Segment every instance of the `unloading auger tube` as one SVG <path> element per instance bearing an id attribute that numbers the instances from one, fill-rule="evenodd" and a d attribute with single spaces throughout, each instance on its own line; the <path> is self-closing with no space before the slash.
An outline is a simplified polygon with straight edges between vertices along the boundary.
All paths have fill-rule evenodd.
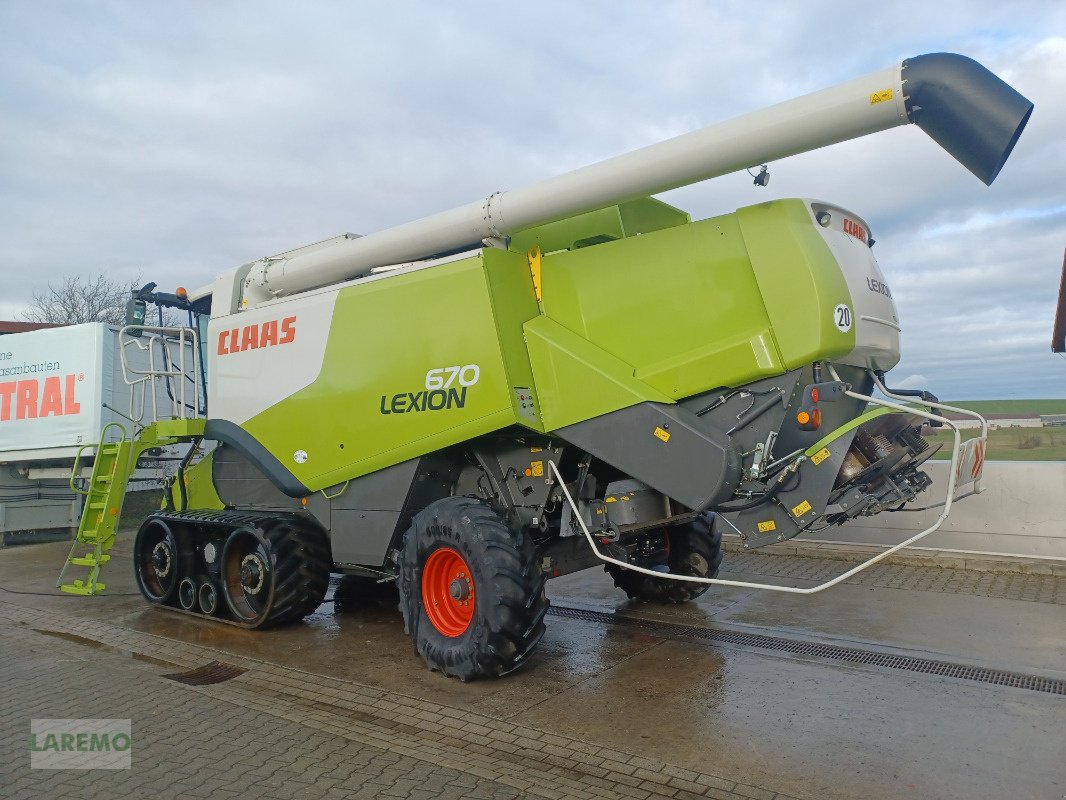
<path id="1" fill-rule="evenodd" d="M 959 54 L 935 53 L 908 58 L 899 65 L 585 167 L 518 190 L 494 193 L 486 199 L 362 237 L 341 237 L 317 247 L 271 257 L 246 265 L 242 300 L 245 306 L 358 277 L 375 268 L 431 258 L 505 241 L 512 233 L 650 194 L 654 194 L 909 123 L 916 124 L 987 185 L 994 181 L 1029 118 L 1033 104 L 979 63 Z M 207 295 L 209 287 L 194 294 Z"/>
<path id="2" fill-rule="evenodd" d="M 851 398 L 898 411 L 916 415 L 949 427 L 953 435 L 953 446 L 949 467 L 946 494 L 941 514 L 931 526 L 900 543 L 887 549 L 839 575 L 819 585 L 803 588 L 753 582 L 665 573 L 619 560 L 605 554 L 599 549 L 554 461 L 548 462 L 551 473 L 561 489 L 575 519 L 595 556 L 606 564 L 611 564 L 659 579 L 710 585 L 718 585 L 767 590 L 793 594 L 810 595 L 826 590 L 852 577 L 902 549 L 910 546 L 939 529 L 950 513 L 955 493 L 961 441 L 959 428 L 949 419 L 915 407 L 854 392 L 849 389 L 844 393 Z M 983 424 L 980 438 L 983 444 L 987 436 L 987 423 L 980 415 L 967 409 L 923 400 L 922 405 L 976 418 Z M 891 393 L 875 376 L 874 380 L 880 392 L 901 402 L 907 399 Z M 832 365 L 827 365 L 835 381 L 840 379 Z M 977 478 L 974 493 L 980 493 L 981 489 Z M 795 463 L 805 458 L 800 455 Z"/>

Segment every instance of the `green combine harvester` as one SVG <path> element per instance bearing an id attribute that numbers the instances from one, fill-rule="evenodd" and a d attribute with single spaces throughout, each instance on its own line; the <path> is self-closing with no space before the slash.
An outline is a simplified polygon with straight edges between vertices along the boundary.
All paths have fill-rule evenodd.
<path id="1" fill-rule="evenodd" d="M 830 203 L 800 198 L 767 202 L 699 222 L 650 195 L 900 125 L 914 122 L 987 185 L 998 175 L 1033 109 L 1030 102 L 977 63 L 958 55 L 931 53 L 883 71 L 527 187 L 365 237 L 349 234 L 240 266 L 198 292 L 140 296 L 188 310 L 202 355 L 202 376 L 164 379 L 206 383 L 207 409 L 169 420 L 147 420 L 135 441 L 102 448 L 80 535 L 90 576 L 63 588 L 92 595 L 119 515 L 127 470 L 150 448 L 183 442 L 187 449 L 161 509 L 140 526 L 133 551 L 137 582 L 151 603 L 256 629 L 299 619 L 321 604 L 332 572 L 397 583 L 405 627 L 429 668 L 463 679 L 507 674 L 525 662 L 544 633 L 546 579 L 602 564 L 629 597 L 666 602 L 690 601 L 713 584 L 763 586 L 718 578 L 724 532 L 753 548 L 912 503 L 931 483 L 920 467 L 933 451 L 919 433 L 922 423 L 947 424 L 930 393 L 890 391 L 883 375 L 898 362 L 900 327 L 888 283 L 874 258 L 872 230 L 860 216 Z M 980 486 L 982 438 L 960 447 L 957 429 L 942 522 L 960 485 Z M 172 339 L 173 332 L 133 325 L 126 334 Z M 766 588 L 808 594 L 845 579 L 861 566 L 812 589 Z"/>

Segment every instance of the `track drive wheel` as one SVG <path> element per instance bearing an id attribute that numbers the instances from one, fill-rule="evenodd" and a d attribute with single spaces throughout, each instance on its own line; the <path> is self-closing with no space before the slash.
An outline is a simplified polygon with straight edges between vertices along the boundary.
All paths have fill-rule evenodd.
<path id="1" fill-rule="evenodd" d="M 722 560 L 721 533 L 715 531 L 713 526 L 706 517 L 700 516 L 690 522 L 664 529 L 663 534 L 666 540 L 667 562 L 671 573 L 712 578 L 717 577 Z M 682 603 L 695 599 L 708 590 L 708 585 L 654 577 L 610 564 L 605 564 L 605 571 L 613 577 L 615 586 L 623 590 L 630 598 L 662 603 Z"/>
<path id="2" fill-rule="evenodd" d="M 134 542 L 134 561 L 135 575 L 139 589 L 146 599 L 153 603 L 160 604 L 169 602 L 173 597 L 178 586 L 182 560 L 179 555 L 177 540 L 173 531 L 165 521 L 150 516 L 139 529 Z"/>
<path id="3" fill-rule="evenodd" d="M 280 521 L 264 527 L 247 525 L 236 529 L 229 535 L 222 549 L 221 576 L 223 598 L 233 617 L 246 626 L 257 628 L 273 626 L 300 619 L 320 606 L 327 589 L 331 564 L 330 552 L 325 535 L 313 527 L 295 522 Z"/>
<path id="4" fill-rule="evenodd" d="M 523 532 L 513 532 L 489 506 L 468 497 L 449 497 L 432 503 L 415 516 L 404 538 L 398 581 L 405 631 L 414 639 L 416 650 L 431 669 L 465 681 L 481 677 L 505 675 L 521 666 L 543 636 L 548 602 L 544 592 L 545 582 L 532 540 Z"/>

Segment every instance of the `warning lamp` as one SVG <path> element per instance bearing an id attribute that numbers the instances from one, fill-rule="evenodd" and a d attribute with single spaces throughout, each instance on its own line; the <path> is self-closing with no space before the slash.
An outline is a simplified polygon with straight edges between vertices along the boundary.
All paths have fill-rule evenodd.
<path id="1" fill-rule="evenodd" d="M 822 422 L 822 412 L 818 405 L 819 402 L 834 402 L 843 397 L 847 387 L 843 382 L 834 381 L 810 384 L 804 388 L 802 403 L 795 417 L 799 429 L 812 431 L 819 430 Z"/>
<path id="2" fill-rule="evenodd" d="M 175 291 L 176 296 L 183 299 L 187 299 L 188 293 L 185 287 L 179 286 Z"/>

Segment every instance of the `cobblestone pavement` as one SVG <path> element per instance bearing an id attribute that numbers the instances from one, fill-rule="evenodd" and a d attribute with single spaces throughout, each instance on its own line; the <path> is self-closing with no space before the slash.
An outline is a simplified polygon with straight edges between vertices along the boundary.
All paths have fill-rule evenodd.
<path id="1" fill-rule="evenodd" d="M 921 565 L 876 564 L 845 582 L 852 585 L 965 595 L 1066 605 L 1066 576 L 958 569 Z M 723 573 L 755 575 L 768 578 L 788 578 L 820 582 L 831 579 L 859 561 L 776 554 L 728 552 L 723 564 Z"/>
<path id="2" fill-rule="evenodd" d="M 247 671 L 215 685 L 189 686 L 162 676 L 206 665 L 220 657 L 219 651 L 106 624 L 0 601 L 0 667 L 5 685 L 0 700 L 0 797 L 22 799 L 91 797 L 204 798 L 482 798 L 635 798 L 789 800 L 785 795 L 563 736 L 375 688 L 230 654 L 224 661 Z M 29 769 L 29 721 L 33 718 L 94 718 L 131 718 L 133 727 L 133 769 L 109 771 L 35 770 Z"/>

